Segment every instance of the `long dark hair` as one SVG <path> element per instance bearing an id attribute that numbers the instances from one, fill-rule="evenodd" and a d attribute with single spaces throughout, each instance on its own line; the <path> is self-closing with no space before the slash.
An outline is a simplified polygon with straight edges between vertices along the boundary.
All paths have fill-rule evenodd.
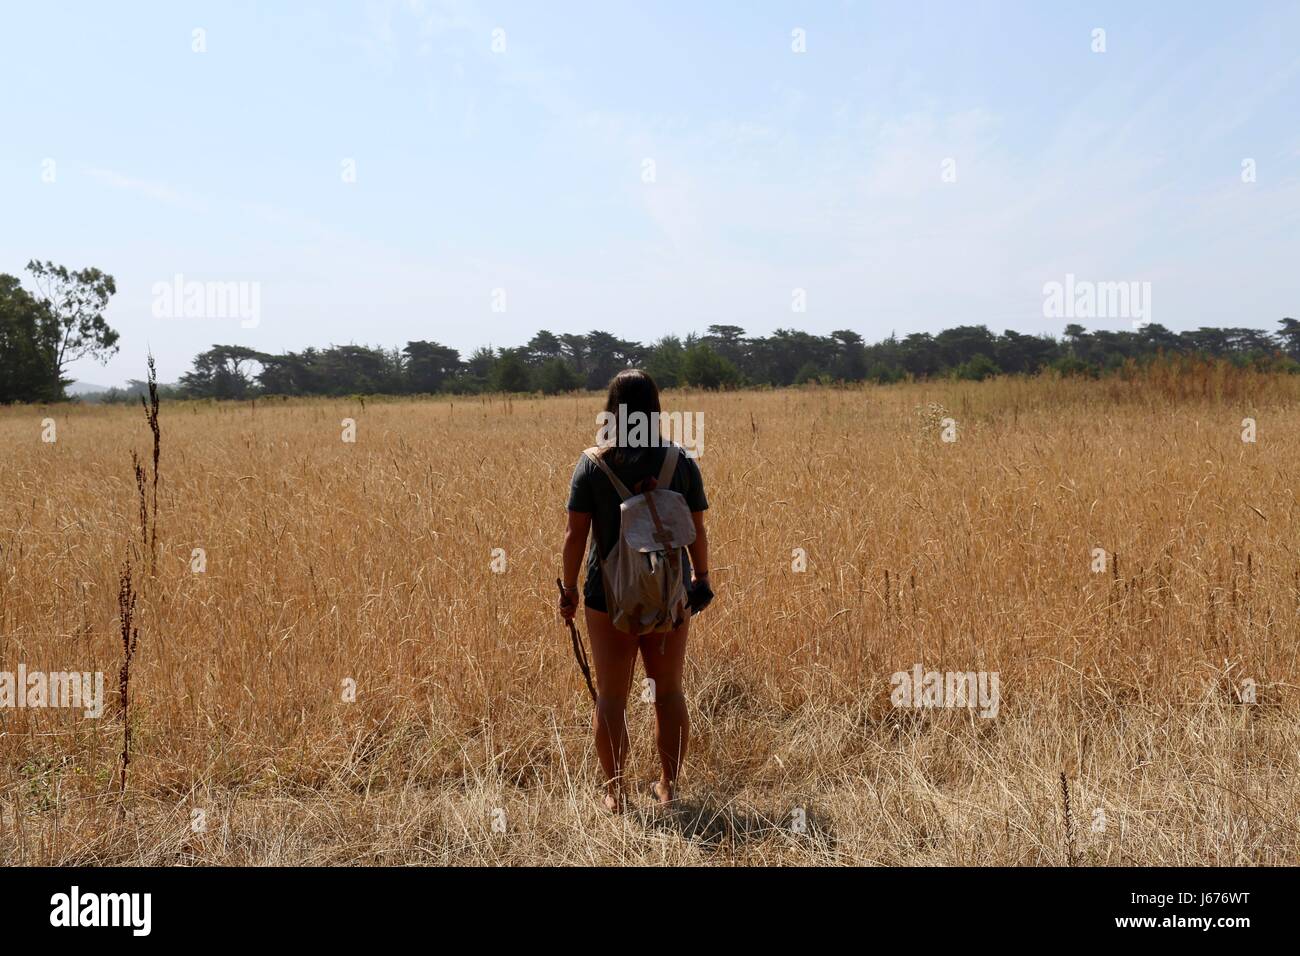
<path id="1" fill-rule="evenodd" d="M 650 375 L 641 369 L 628 368 L 619 372 L 610 381 L 605 409 L 617 424 L 620 414 L 620 407 L 630 417 L 632 413 L 640 412 L 657 425 L 661 407 L 658 387 Z M 627 431 L 626 427 L 615 431 L 615 441 L 602 452 L 602 456 L 610 456 L 612 461 L 617 464 L 635 460 L 645 452 L 646 448 L 623 448 L 617 444 L 618 434 Z M 659 436 L 649 436 L 652 442 Z"/>

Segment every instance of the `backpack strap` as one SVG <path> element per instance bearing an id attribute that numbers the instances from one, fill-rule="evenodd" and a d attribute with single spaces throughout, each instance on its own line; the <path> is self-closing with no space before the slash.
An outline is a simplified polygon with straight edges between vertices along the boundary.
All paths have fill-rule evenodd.
<path id="1" fill-rule="evenodd" d="M 600 449 L 597 445 L 584 450 L 584 454 L 607 476 L 621 499 L 625 501 L 633 495 L 615 474 L 599 453 Z"/>
<path id="2" fill-rule="evenodd" d="M 676 443 L 670 443 L 667 448 L 663 465 L 656 481 L 656 489 L 668 490 L 679 460 L 680 448 Z"/>

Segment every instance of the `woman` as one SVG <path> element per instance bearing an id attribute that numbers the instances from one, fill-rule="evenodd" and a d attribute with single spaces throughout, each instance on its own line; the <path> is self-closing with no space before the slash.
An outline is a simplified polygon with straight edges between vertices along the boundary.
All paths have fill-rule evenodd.
<path id="1" fill-rule="evenodd" d="M 592 530 L 583 595 L 597 688 L 593 732 L 606 783 L 603 804 L 610 812 L 621 812 L 628 799 L 622 770 L 629 743 L 624 717 L 638 650 L 654 689 L 657 746 L 661 767 L 660 778 L 649 785 L 653 798 L 666 807 L 675 799 L 677 778 L 687 750 L 689 726 L 682 680 L 690 616 L 674 630 L 634 636 L 614 628 L 607 610 L 599 561 L 614 548 L 619 536 L 620 497 L 604 472 L 584 454 L 580 457 L 572 479 L 568 507 L 568 522 L 563 545 L 563 592 L 559 609 L 564 620 L 572 620 L 577 610 L 577 577 L 588 534 Z M 668 488 L 683 495 L 691 511 L 696 533 L 683 576 L 690 584 L 691 606 L 700 610 L 713 595 L 708 585 L 708 544 L 702 515 L 708 506 L 697 464 L 681 453 Z M 618 440 L 600 450 L 601 458 L 629 490 L 647 490 L 646 481 L 660 475 L 668 446 L 654 435 L 634 446 L 637 430 L 625 424 L 616 431 L 628 444 L 619 445 Z M 659 391 L 648 373 L 630 368 L 615 375 L 609 387 L 605 411 L 616 418 L 624 414 L 635 423 L 638 412 L 655 422 L 660 409 Z"/>

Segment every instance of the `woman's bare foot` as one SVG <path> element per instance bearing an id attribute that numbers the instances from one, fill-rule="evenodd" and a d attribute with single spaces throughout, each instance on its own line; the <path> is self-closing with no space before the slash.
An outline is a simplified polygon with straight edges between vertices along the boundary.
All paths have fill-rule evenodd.
<path id="1" fill-rule="evenodd" d="M 661 781 L 651 781 L 650 788 L 651 795 L 658 803 L 660 807 L 668 808 L 675 802 L 675 788 L 673 784 Z"/>
<path id="2" fill-rule="evenodd" d="M 626 808 L 626 794 L 618 791 L 607 791 L 602 798 L 602 805 L 606 811 L 612 814 L 621 814 Z"/>

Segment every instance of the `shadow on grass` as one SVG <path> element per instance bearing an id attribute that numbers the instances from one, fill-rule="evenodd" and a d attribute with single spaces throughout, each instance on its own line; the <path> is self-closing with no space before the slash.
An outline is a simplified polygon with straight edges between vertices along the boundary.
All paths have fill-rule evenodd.
<path id="1" fill-rule="evenodd" d="M 806 807 L 793 809 L 778 817 L 740 806 L 734 802 L 706 796 L 679 798 L 671 808 L 640 809 L 634 814 L 648 829 L 676 834 L 710 851 L 738 849 L 747 844 L 756 844 L 767 841 L 784 841 L 802 843 L 826 852 L 833 852 L 837 842 L 831 824 L 827 818 Z"/>

